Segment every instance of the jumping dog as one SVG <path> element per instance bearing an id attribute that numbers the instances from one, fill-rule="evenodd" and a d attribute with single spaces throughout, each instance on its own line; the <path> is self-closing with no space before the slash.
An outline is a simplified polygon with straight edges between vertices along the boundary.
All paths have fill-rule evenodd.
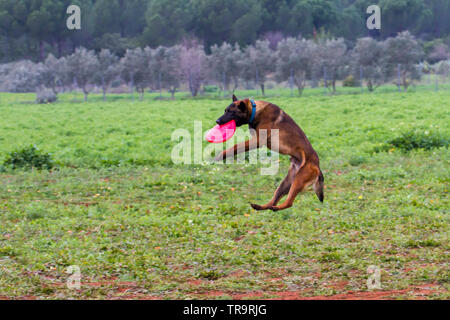
<path id="1" fill-rule="evenodd" d="M 249 99 L 239 100 L 233 94 L 233 103 L 226 108 L 224 115 L 217 120 L 217 124 L 222 125 L 235 120 L 237 127 L 248 124 L 253 135 L 251 139 L 222 152 L 214 160 L 222 161 L 231 156 L 233 157 L 242 152 L 246 152 L 266 145 L 270 150 L 272 142 L 271 135 L 277 133 L 278 139 L 277 152 L 291 157 L 291 164 L 287 175 L 275 192 L 273 198 L 265 205 L 250 204 L 256 210 L 269 210 L 278 211 L 292 207 L 296 196 L 310 186 L 313 185 L 316 194 L 322 203 L 324 199 L 324 177 L 320 168 L 319 158 L 303 131 L 290 116 L 277 106 L 271 103 L 263 101 L 254 101 Z M 265 130 L 268 139 L 260 139 L 260 130 Z M 277 205 L 286 194 L 286 199 L 281 205 Z"/>

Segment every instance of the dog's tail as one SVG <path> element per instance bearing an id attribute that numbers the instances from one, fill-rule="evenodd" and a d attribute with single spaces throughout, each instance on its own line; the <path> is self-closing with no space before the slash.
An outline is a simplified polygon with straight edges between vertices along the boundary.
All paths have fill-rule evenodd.
<path id="1" fill-rule="evenodd" d="M 322 171 L 320 171 L 320 174 L 317 180 L 314 185 L 314 190 L 319 200 L 323 203 L 324 199 L 324 177 Z"/>

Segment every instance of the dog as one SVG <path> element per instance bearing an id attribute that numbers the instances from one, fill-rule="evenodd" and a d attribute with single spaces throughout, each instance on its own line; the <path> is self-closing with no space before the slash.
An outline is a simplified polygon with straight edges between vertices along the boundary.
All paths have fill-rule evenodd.
<path id="1" fill-rule="evenodd" d="M 238 127 L 247 124 L 253 133 L 251 139 L 222 152 L 214 159 L 219 162 L 229 157 L 233 157 L 242 152 L 246 152 L 266 145 L 270 150 L 272 142 L 271 135 L 278 133 L 278 153 L 285 155 L 289 155 L 291 164 L 287 175 L 276 190 L 272 199 L 265 205 L 250 204 L 257 211 L 264 210 L 280 211 L 292 207 L 297 195 L 312 185 L 316 194 L 320 201 L 324 202 L 324 177 L 320 167 L 319 157 L 303 131 L 287 113 L 277 106 L 271 103 L 263 101 L 255 101 L 248 99 L 240 100 L 233 94 L 233 103 L 226 108 L 224 115 L 215 122 L 220 126 L 234 120 Z M 260 130 L 266 130 L 268 139 L 260 139 Z M 286 199 L 281 205 L 277 205 L 286 194 Z"/>

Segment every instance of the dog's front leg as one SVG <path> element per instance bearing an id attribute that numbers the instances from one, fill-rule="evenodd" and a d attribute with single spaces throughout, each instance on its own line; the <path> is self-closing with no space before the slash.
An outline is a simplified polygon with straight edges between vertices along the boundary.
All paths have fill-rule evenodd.
<path id="1" fill-rule="evenodd" d="M 258 148 L 262 146 L 258 143 L 258 138 L 256 137 L 250 140 L 234 145 L 233 147 L 222 152 L 215 158 L 215 161 L 219 162 L 224 160 L 228 158 L 233 158 L 237 155 L 241 153 L 250 151 Z"/>

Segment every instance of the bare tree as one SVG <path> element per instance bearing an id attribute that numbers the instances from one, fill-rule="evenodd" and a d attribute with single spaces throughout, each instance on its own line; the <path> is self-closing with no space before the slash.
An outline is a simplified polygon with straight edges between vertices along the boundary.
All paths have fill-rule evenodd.
<path id="1" fill-rule="evenodd" d="M 181 74 L 184 80 L 187 81 L 191 94 L 193 97 L 197 96 L 201 86 L 202 82 L 206 79 L 207 71 L 207 59 L 206 55 L 202 46 L 195 44 L 191 46 L 183 45 L 180 50 L 180 63 L 179 65 Z"/>

